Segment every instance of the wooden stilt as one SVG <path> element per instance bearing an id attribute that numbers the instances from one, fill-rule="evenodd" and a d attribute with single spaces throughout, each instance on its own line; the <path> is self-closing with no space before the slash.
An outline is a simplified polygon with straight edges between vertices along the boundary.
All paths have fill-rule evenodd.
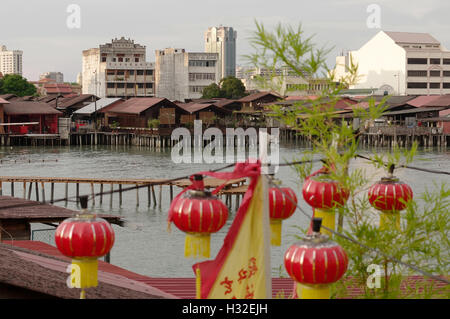
<path id="1" fill-rule="evenodd" d="M 67 206 L 68 202 L 68 183 L 66 183 L 65 186 L 65 203 Z"/>
<path id="2" fill-rule="evenodd" d="M 159 185 L 159 201 L 158 205 L 159 209 L 161 207 L 162 197 L 162 185 Z"/>
<path id="3" fill-rule="evenodd" d="M 51 194 L 50 203 L 52 203 L 53 205 L 54 199 L 54 184 L 52 181 L 51 186 Z"/>
<path id="4" fill-rule="evenodd" d="M 23 199 L 26 199 L 26 184 L 28 183 L 24 182 L 23 183 Z"/>
<path id="5" fill-rule="evenodd" d="M 14 192 L 14 182 L 11 182 L 11 196 L 14 197 L 15 197 Z"/>
<path id="6" fill-rule="evenodd" d="M 31 181 L 29 185 L 28 196 L 28 200 L 31 200 L 32 187 L 33 183 Z"/>
<path id="7" fill-rule="evenodd" d="M 122 184 L 119 184 L 119 205 L 122 206 Z"/>
<path id="8" fill-rule="evenodd" d="M 44 204 L 46 200 L 45 197 L 45 186 L 44 182 L 41 182 L 41 191 L 42 197 L 42 201 Z"/>
<path id="9" fill-rule="evenodd" d="M 35 182 L 35 187 L 36 201 L 39 201 L 39 193 L 38 186 L 38 182 Z"/>
<path id="10" fill-rule="evenodd" d="M 93 183 L 89 184 L 91 185 L 91 188 L 92 202 L 93 207 L 95 204 L 95 192 L 94 185 Z"/>
<path id="11" fill-rule="evenodd" d="M 111 193 L 110 194 L 110 207 L 112 207 L 113 201 L 113 185 L 111 182 L 110 189 Z"/>
<path id="12" fill-rule="evenodd" d="M 150 207 L 151 203 L 151 186 L 149 186 L 151 185 L 147 186 L 147 190 L 148 202 L 148 207 Z"/>
<path id="13" fill-rule="evenodd" d="M 155 207 L 157 205 L 156 201 L 156 197 L 155 192 L 153 184 L 151 187 L 152 193 L 153 206 Z"/>

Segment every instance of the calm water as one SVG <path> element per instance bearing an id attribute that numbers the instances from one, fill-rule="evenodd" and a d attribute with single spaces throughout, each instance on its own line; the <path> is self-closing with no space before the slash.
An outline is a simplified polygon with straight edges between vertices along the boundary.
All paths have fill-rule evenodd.
<path id="1" fill-rule="evenodd" d="M 170 152 L 155 152 L 136 147 L 115 147 L 88 147 L 37 148 L 27 147 L 0 147 L 0 159 L 4 160 L 0 167 L 0 175 L 29 176 L 114 178 L 173 178 L 224 166 L 224 164 L 173 164 Z M 102 208 L 98 204 L 91 209 L 97 212 L 119 215 L 130 222 L 130 226 L 124 227 L 114 226 L 116 234 L 116 242 L 111 252 L 111 263 L 141 274 L 156 277 L 193 277 L 192 266 L 197 260 L 187 259 L 183 257 L 184 241 L 184 234 L 173 225 L 171 234 L 167 232 L 167 213 L 169 205 L 169 192 L 167 186 L 163 190 L 163 199 L 161 208 L 148 208 L 146 189 L 140 190 L 140 207 L 136 207 L 136 190 L 123 194 L 123 207 L 119 208 L 117 194 L 114 199 L 113 208 L 109 207 L 109 196 L 104 197 Z M 271 253 L 273 274 L 278 275 L 278 269 L 282 265 L 284 252 L 294 240 L 293 235 L 299 232 L 294 226 L 306 227 L 310 221 L 298 211 L 288 220 L 283 222 L 282 247 L 272 247 Z M 435 183 L 450 182 L 448 176 L 431 174 L 405 169 L 396 171 L 396 175 L 411 185 L 415 194 L 421 194 L 426 188 L 433 189 Z M 429 149 L 420 151 L 415 161 L 411 165 L 450 171 L 450 150 L 436 150 Z M 301 196 L 301 186 L 293 168 L 281 167 L 277 176 L 284 184 L 294 189 L 302 207 L 310 214 L 311 210 Z M 234 215 L 232 212 L 226 226 L 218 233 L 211 236 L 211 259 L 217 254 Z M 293 146 L 282 146 L 280 150 L 280 162 L 290 161 L 301 156 L 303 150 Z M 373 177 L 374 182 L 384 175 L 383 170 L 376 170 L 363 159 L 355 159 L 350 167 L 362 167 L 366 169 L 367 175 Z M 35 232 L 35 238 L 54 245 L 52 232 Z M 64 189 L 61 185 L 55 187 L 55 198 L 64 198 Z M 90 194 L 90 187 L 81 185 L 81 194 Z M 9 182 L 3 186 L 3 195 L 9 195 Z M 75 184 L 69 186 L 69 196 L 75 196 Z M 16 196 L 22 196 L 22 187 L 16 187 Z M 36 224 L 31 229 L 49 228 L 48 226 Z M 69 203 L 68 208 L 76 209 L 75 204 Z M 49 184 L 45 194 L 49 199 Z M 367 151 L 361 150 L 361 154 L 371 154 Z M 155 187 L 157 199 L 159 189 Z M 175 195 L 181 190 L 175 188 Z M 105 186 L 105 191 L 109 191 L 109 186 Z"/>

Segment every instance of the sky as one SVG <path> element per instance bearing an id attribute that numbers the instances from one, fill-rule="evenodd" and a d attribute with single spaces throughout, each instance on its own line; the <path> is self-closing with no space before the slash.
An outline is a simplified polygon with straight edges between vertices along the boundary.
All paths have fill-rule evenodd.
<path id="1" fill-rule="evenodd" d="M 233 27 L 237 32 L 237 65 L 245 65 L 248 61 L 243 57 L 255 51 L 248 41 L 255 29 L 255 20 L 271 31 L 278 23 L 296 28 L 300 23 L 306 35 L 312 35 L 316 45 L 332 48 L 327 60 L 328 65 L 333 66 L 337 55 L 344 50 L 354 50 L 359 48 L 380 30 L 430 33 L 446 47 L 450 49 L 450 23 L 447 16 L 450 11 L 450 1 L 446 0 L 318 0 L 314 1 L 292 0 L 153 0 L 1 0 L 0 21 L 0 45 L 6 45 L 8 49 L 23 50 L 23 75 L 29 80 L 37 80 L 40 74 L 50 71 L 63 72 L 65 81 L 74 82 L 81 69 L 82 51 L 109 42 L 114 38 L 127 37 L 147 47 L 147 61 L 154 62 L 154 50 L 172 47 L 183 48 L 191 52 L 202 52 L 204 48 L 204 33 L 208 27 L 221 25 Z M 67 21 L 75 12 L 67 9 L 74 4 L 80 9 L 80 27 L 68 27 Z"/>

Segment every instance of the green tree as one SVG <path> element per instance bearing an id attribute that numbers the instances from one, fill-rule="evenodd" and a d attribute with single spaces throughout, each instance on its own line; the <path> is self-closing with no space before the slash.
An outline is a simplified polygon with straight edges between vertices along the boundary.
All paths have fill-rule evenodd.
<path id="1" fill-rule="evenodd" d="M 20 75 L 14 74 L 6 74 L 3 79 L 0 80 L 0 94 L 14 94 L 18 96 L 32 96 L 37 94 L 37 90 L 35 86 L 27 81 L 27 80 Z"/>
<path id="2" fill-rule="evenodd" d="M 241 80 L 233 76 L 229 76 L 225 78 L 223 78 L 220 82 L 220 86 L 222 97 L 230 99 L 237 99 L 241 98 L 246 95 L 245 94 L 245 87 Z"/>
<path id="3" fill-rule="evenodd" d="M 213 83 L 203 89 L 203 93 L 202 98 L 206 98 L 207 99 L 221 97 L 221 92 L 220 87 L 215 83 Z"/>
<path id="4" fill-rule="evenodd" d="M 309 161 L 318 157 L 324 159 L 324 165 L 329 171 L 327 178 L 336 181 L 349 191 L 350 197 L 345 206 L 338 209 L 338 231 L 353 240 L 333 235 L 333 240 L 337 241 L 346 251 L 350 261 L 348 269 L 345 276 L 364 289 L 366 298 L 403 298 L 406 289 L 406 298 L 433 298 L 432 289 L 435 282 L 427 280 L 414 288 L 408 287 L 408 282 L 404 280 L 406 276 L 418 273 L 403 264 L 408 263 L 437 276 L 448 277 L 450 243 L 449 239 L 450 231 L 450 191 L 447 185 L 436 185 L 436 191 L 432 193 L 428 191 L 424 194 L 416 194 L 405 211 L 401 213 L 401 230 L 397 229 L 394 222 L 381 230 L 378 225 L 379 213 L 372 208 L 368 200 L 367 191 L 373 177 L 368 175 L 365 167 L 349 167 L 359 151 L 359 141 L 358 136 L 364 132 L 364 125 L 358 131 L 339 117 L 333 105 L 339 100 L 341 90 L 358 81 L 357 64 L 352 62 L 348 71 L 350 75 L 340 79 L 338 84 L 334 79 L 334 72 L 325 65 L 327 49 L 319 48 L 312 42 L 312 38 L 304 36 L 302 27 L 296 29 L 278 25 L 273 32 L 266 30 L 262 24 L 256 23 L 257 29 L 250 40 L 257 52 L 247 58 L 256 67 L 263 67 L 274 70 L 282 65 L 287 66 L 294 72 L 308 80 L 323 79 L 329 82 L 317 99 L 301 101 L 290 107 L 272 106 L 271 115 L 292 128 L 310 140 L 310 149 L 305 151 L 302 160 Z M 379 154 L 374 149 L 371 163 L 378 169 L 389 167 L 392 163 L 398 168 L 412 161 L 418 145 L 414 144 L 412 148 L 401 151 L 397 148 Z M 361 119 L 361 123 L 367 123 L 382 116 L 385 109 L 383 100 L 378 106 L 372 98 L 367 109 L 355 108 L 352 117 Z M 369 274 L 367 269 L 370 264 L 384 265 L 384 273 L 380 289 L 368 289 L 366 284 Z M 312 172 L 312 163 L 295 167 L 301 182 Z M 345 281 L 341 280 L 336 286 L 335 296 L 342 297 L 346 291 Z M 297 227 L 302 233 L 306 233 L 306 229 Z M 444 294 L 450 295 L 448 285 Z M 266 78 L 266 82 L 269 86 L 272 82 Z M 395 258 L 390 260 L 387 255 Z M 373 173 L 373 168 L 369 169 Z"/>
<path id="5" fill-rule="evenodd" d="M 214 83 L 204 88 L 202 98 L 219 98 L 238 99 L 246 95 L 245 91 L 245 87 L 241 80 L 233 76 L 229 76 L 222 79 L 218 85 Z"/>

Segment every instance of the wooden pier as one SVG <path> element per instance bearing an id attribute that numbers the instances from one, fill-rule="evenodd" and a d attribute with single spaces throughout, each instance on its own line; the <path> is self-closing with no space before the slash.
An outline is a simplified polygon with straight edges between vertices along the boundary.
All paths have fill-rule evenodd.
<path id="1" fill-rule="evenodd" d="M 7 188 L 5 183 L 9 183 L 9 195 L 13 197 L 20 197 L 30 200 L 34 197 L 34 200 L 52 204 L 55 200 L 55 184 L 64 188 L 64 200 L 66 205 L 71 197 L 77 198 L 82 195 L 91 195 L 92 201 L 92 205 L 98 204 L 102 205 L 104 196 L 108 196 L 110 208 L 113 204 L 113 197 L 118 195 L 119 201 L 119 205 L 123 206 L 123 193 L 131 186 L 136 186 L 135 190 L 128 190 L 136 193 L 136 206 L 140 205 L 139 189 L 146 188 L 147 192 L 147 203 L 149 208 L 153 202 L 153 207 L 161 207 L 163 187 L 169 190 L 169 203 L 174 199 L 174 186 L 184 188 L 191 184 L 190 179 L 185 179 L 176 181 L 172 181 L 165 179 L 117 179 L 54 177 L 22 176 L 0 176 L 0 196 L 2 196 Z M 226 197 L 227 204 L 231 207 L 232 200 L 231 195 L 236 195 L 236 203 L 240 200 L 237 198 L 245 193 L 246 189 L 242 187 L 247 179 L 236 179 L 227 181 L 215 178 L 204 178 L 204 184 L 207 189 L 215 188 L 224 184 L 225 186 L 218 195 Z M 90 194 L 80 194 L 80 184 L 87 184 L 90 188 Z M 75 184 L 75 194 L 69 195 L 69 184 Z M 50 194 L 46 193 L 46 185 L 50 185 Z M 159 189 L 157 197 L 155 188 Z"/>

